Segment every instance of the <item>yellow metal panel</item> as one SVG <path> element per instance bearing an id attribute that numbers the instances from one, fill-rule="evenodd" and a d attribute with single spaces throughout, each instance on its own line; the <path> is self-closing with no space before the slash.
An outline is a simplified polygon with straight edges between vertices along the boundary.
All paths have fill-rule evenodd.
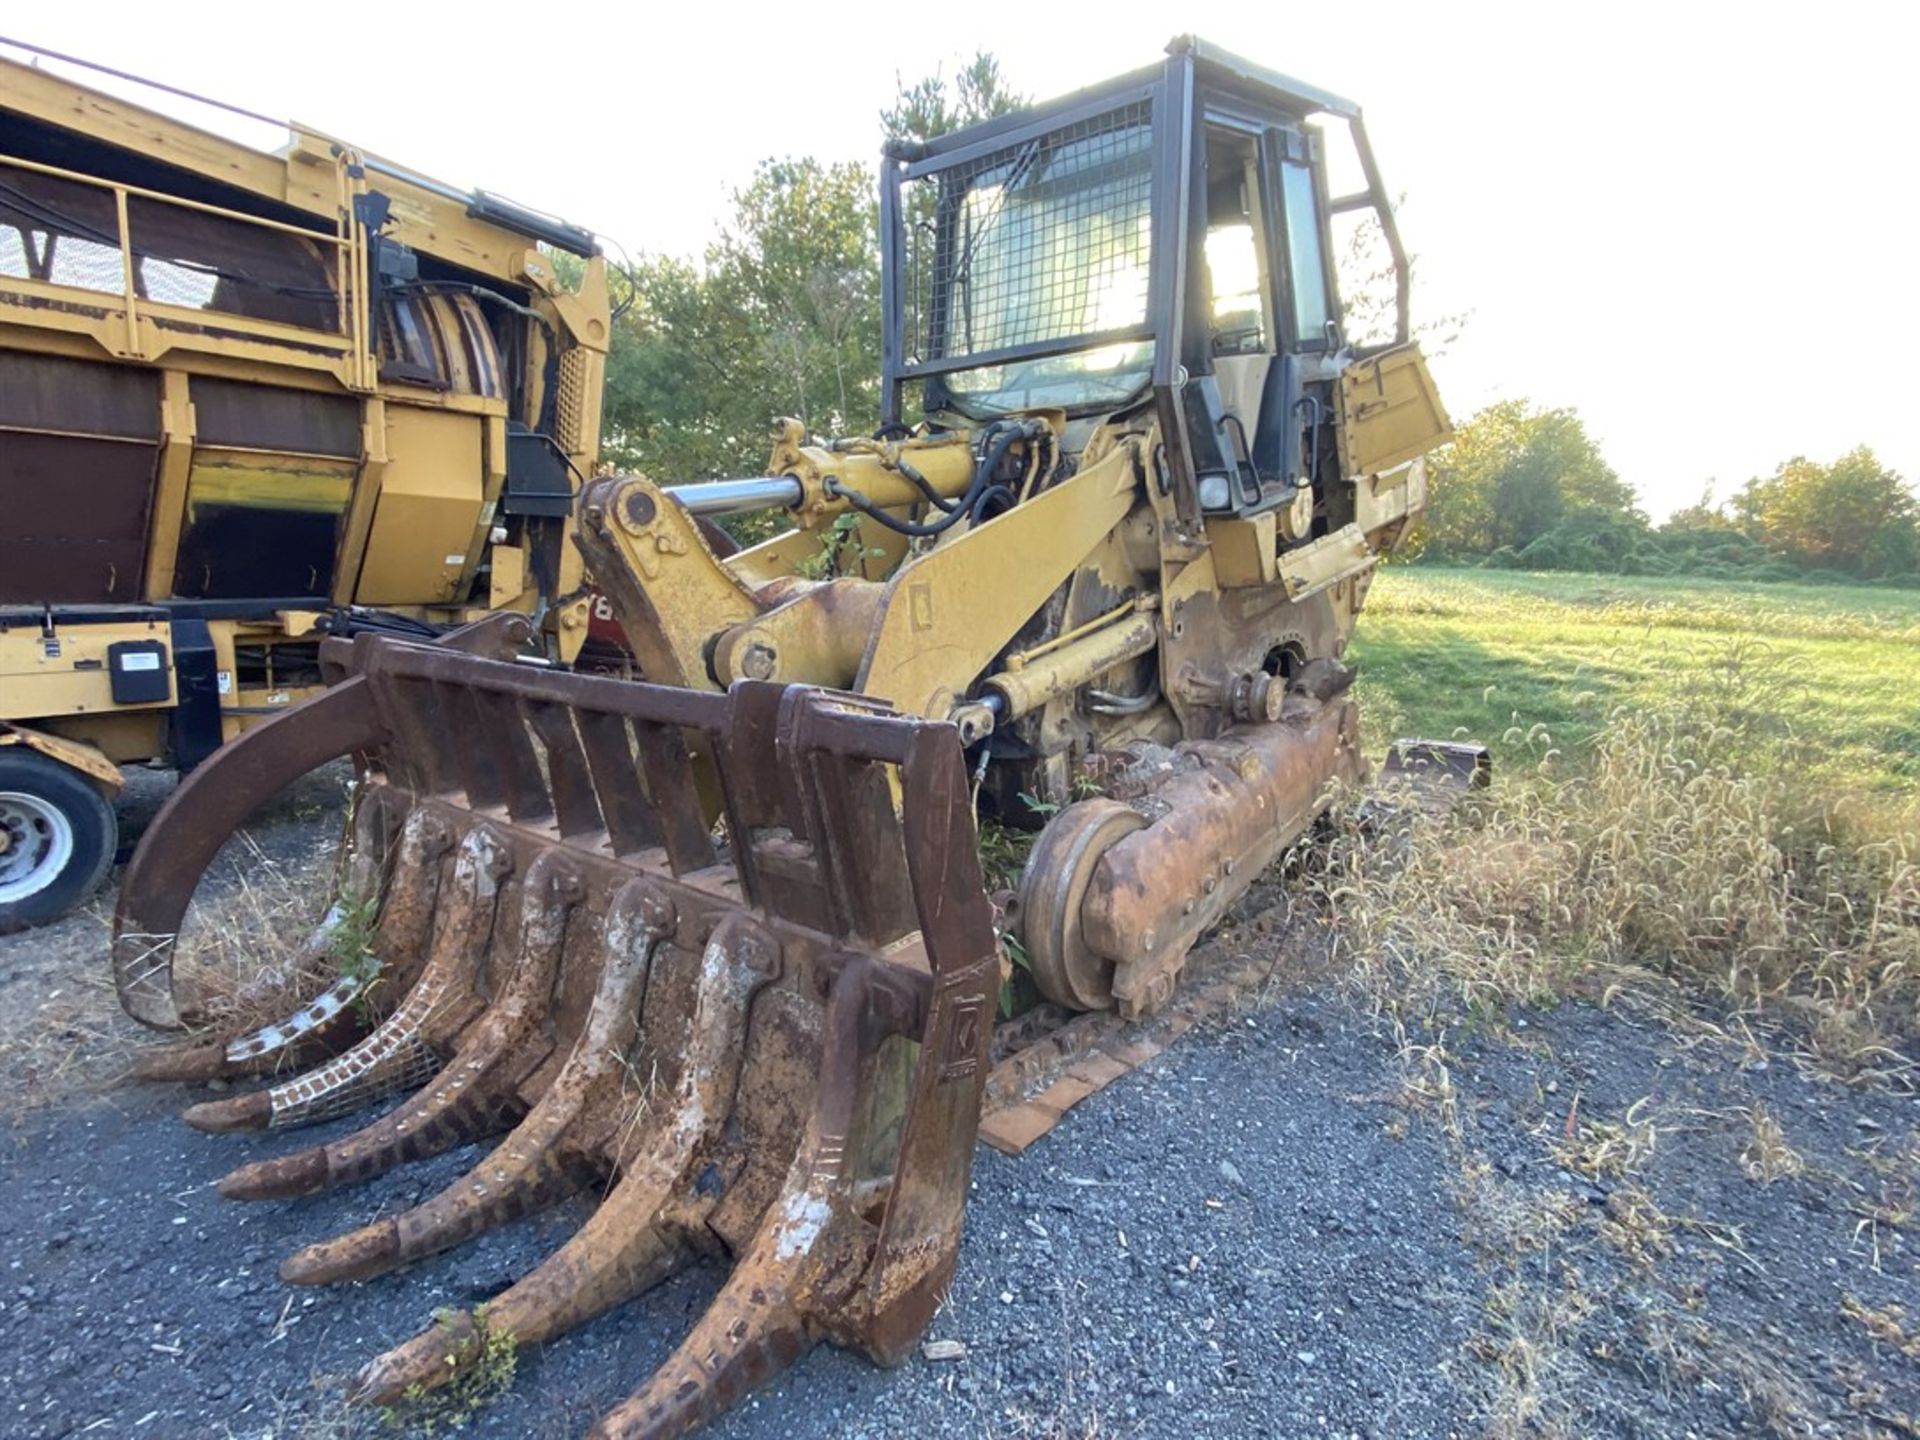
<path id="1" fill-rule="evenodd" d="M 351 503 L 343 523 L 339 556 L 331 599 L 337 604 L 351 604 L 364 559 L 373 516 L 388 460 L 386 445 L 387 415 L 385 401 L 379 398 L 369 398 L 364 402 L 361 431 L 362 454 Z"/>
<path id="2" fill-rule="evenodd" d="M 483 419 L 389 403 L 386 407 L 388 457 L 355 597 L 361 604 L 433 604 L 459 600 L 462 581 L 476 555 L 478 530 L 488 477 L 483 454 Z"/>
<path id="3" fill-rule="evenodd" d="M 0 59 L 0 91 L 8 108 L 295 207 L 329 221 L 335 220 L 341 209 L 340 183 L 329 137 L 303 126 L 294 127 L 293 144 L 285 156 L 264 153 L 42 69 Z M 448 199 L 384 172 L 376 186 L 393 201 L 387 235 L 412 247 L 504 279 L 521 280 L 527 237 L 466 215 L 465 201 Z"/>
<path id="4" fill-rule="evenodd" d="M 1271 584 L 1276 576 L 1276 516 L 1270 511 L 1248 519 L 1209 519 L 1206 524 L 1207 537 L 1212 548 L 1215 573 L 1221 586 L 1230 588 Z"/>
<path id="5" fill-rule="evenodd" d="M 1338 437 L 1343 474 L 1349 479 L 1389 470 L 1429 451 L 1453 437 L 1451 425 L 1417 344 L 1397 347 L 1351 366 L 1341 375 Z"/>
<path id="6" fill-rule="evenodd" d="M 166 626 L 159 622 L 120 622 L 82 625 L 58 625 L 51 637 L 34 625 L 0 631 L 0 719 L 32 721 L 73 714 L 161 709 L 173 704 L 171 664 L 167 666 L 169 699 L 138 706 L 114 705 L 107 665 L 108 645 L 131 640 L 170 640 Z"/>
<path id="7" fill-rule="evenodd" d="M 1134 501 L 1139 469 L 1136 442 L 1132 442 L 985 525 L 906 563 L 888 584 L 887 597 L 856 686 L 862 693 L 891 701 L 905 712 L 942 719 L 994 656 L 1127 513 Z"/>
<path id="8" fill-rule="evenodd" d="M 287 455 L 202 446 L 195 455 L 188 491 L 189 524 L 196 509 L 209 505 L 254 508 L 307 513 L 339 513 L 347 507 L 355 467 L 353 462 L 321 457 Z"/>
<path id="9" fill-rule="evenodd" d="M 1417 514 L 1427 506 L 1427 479 L 1424 457 L 1389 475 L 1364 477 L 1355 484 L 1355 523 L 1370 536 L 1378 529 Z"/>
<path id="10" fill-rule="evenodd" d="M 176 370 L 162 371 L 162 444 L 153 504 L 144 598 L 157 601 L 173 594 L 173 580 L 193 456 L 195 424 L 187 373 Z"/>
<path id="11" fill-rule="evenodd" d="M 100 749 L 88 743 L 33 730 L 17 729 L 0 723 L 0 746 L 19 745 L 32 749 L 83 773 L 108 790 L 116 792 L 124 785 L 124 777 Z"/>
<path id="12" fill-rule="evenodd" d="M 1278 560 L 1280 576 L 1289 598 L 1297 602 L 1317 593 L 1338 581 L 1371 568 L 1379 559 L 1358 526 L 1350 524 L 1317 540 L 1282 553 Z"/>
<path id="13" fill-rule="evenodd" d="M 494 609 L 502 609 L 511 605 L 527 588 L 527 553 L 519 546 L 494 545 L 490 553 L 490 577 L 489 606 Z"/>
<path id="14" fill-rule="evenodd" d="M 166 710 L 148 709 L 85 714 L 48 719 L 42 722 L 43 732 L 97 750 L 107 761 L 122 764 L 162 759 L 166 756 L 168 715 Z"/>

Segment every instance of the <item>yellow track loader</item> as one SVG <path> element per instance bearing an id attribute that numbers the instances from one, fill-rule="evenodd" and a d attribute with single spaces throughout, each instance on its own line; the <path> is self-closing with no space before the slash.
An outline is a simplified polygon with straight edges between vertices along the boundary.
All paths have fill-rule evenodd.
<path id="1" fill-rule="evenodd" d="M 732 1263 L 731 1278 L 665 1366 L 595 1428 L 598 1437 L 676 1436 L 708 1420 L 825 1338 L 893 1364 L 921 1335 L 954 1268 L 975 1141 L 1014 1150 L 1252 978 L 1249 970 L 1185 974 L 1199 938 L 1363 768 L 1344 652 L 1375 567 L 1423 507 L 1425 454 L 1449 429 L 1407 325 L 1406 269 L 1357 106 L 1189 39 L 1149 70 L 884 157 L 881 178 L 886 422 L 875 435 L 821 441 L 782 424 L 766 476 L 675 488 L 638 477 L 596 479 L 581 492 L 573 536 L 623 628 L 644 679 L 627 681 L 515 665 L 510 620 L 487 621 L 437 647 L 368 635 L 322 647 L 333 687 L 220 754 L 180 790 L 134 857 L 116 920 L 114 971 L 128 1011 L 161 1028 L 192 1019 L 170 969 L 181 918 L 210 857 L 260 795 L 335 755 L 359 755 L 364 775 L 338 905 L 309 943 L 324 954 L 354 916 L 373 916 L 356 966 L 284 1023 L 157 1051 L 146 1073 L 183 1080 L 272 1073 L 271 1084 L 192 1107 L 186 1119 L 209 1132 L 277 1128 L 334 1118 L 397 1090 L 411 1093 L 366 1129 L 232 1171 L 221 1190 L 249 1202 L 309 1194 L 489 1136 L 492 1154 L 425 1204 L 291 1255 L 282 1278 L 309 1285 L 375 1276 L 579 1193 L 605 1198 L 549 1260 L 483 1307 L 442 1321 L 365 1368 L 354 1393 L 386 1402 L 447 1382 L 497 1345 L 545 1342 L 706 1256 Z M 1372 213 L 1395 263 L 1397 337 L 1374 348 L 1348 342 L 1332 277 L 1330 217 Z M 985 826 L 1031 840 L 1019 883 L 990 896 L 976 845 Z M 729 554 L 703 520 L 772 506 L 793 522 L 778 538 Z M 1341 129 L 1353 140 L 1363 185 L 1330 195 L 1322 145 Z"/>

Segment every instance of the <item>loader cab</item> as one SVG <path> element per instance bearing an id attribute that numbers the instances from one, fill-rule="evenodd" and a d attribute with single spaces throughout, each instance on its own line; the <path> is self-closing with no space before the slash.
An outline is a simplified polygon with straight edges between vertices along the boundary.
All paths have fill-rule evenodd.
<path id="1" fill-rule="evenodd" d="M 1152 405 L 1164 440 L 1163 476 L 1183 524 L 1197 530 L 1207 517 L 1318 512 L 1317 531 L 1340 520 L 1301 498 L 1338 469 L 1338 381 L 1343 370 L 1372 351 L 1346 343 L 1332 260 L 1330 217 L 1339 211 L 1372 211 L 1386 240 L 1395 284 L 1395 345 L 1408 340 L 1406 264 L 1356 105 L 1186 37 L 1173 42 L 1162 65 L 1036 108 L 888 153 L 881 185 L 886 420 L 898 424 L 915 389 L 922 413 L 980 422 L 1015 411 L 1051 409 L 1096 419 Z M 1366 185 L 1349 197 L 1329 197 L 1321 127 L 1330 120 L 1348 130 Z"/>

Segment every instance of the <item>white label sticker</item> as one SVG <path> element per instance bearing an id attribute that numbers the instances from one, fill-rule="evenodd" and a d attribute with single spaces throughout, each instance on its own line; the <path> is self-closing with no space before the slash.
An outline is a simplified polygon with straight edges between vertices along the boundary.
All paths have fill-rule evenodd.
<path id="1" fill-rule="evenodd" d="M 465 560 L 465 556 L 462 552 L 461 554 L 451 554 L 446 556 L 445 563 L 449 566 L 464 566 Z"/>
<path id="2" fill-rule="evenodd" d="M 159 670 L 161 657 L 155 652 L 137 652 L 123 655 L 118 658 L 119 668 L 124 672 L 150 672 Z"/>
<path id="3" fill-rule="evenodd" d="M 220 695 L 227 695 L 232 692 L 233 684 L 233 677 L 232 672 L 222 670 L 217 673 L 217 690 Z"/>

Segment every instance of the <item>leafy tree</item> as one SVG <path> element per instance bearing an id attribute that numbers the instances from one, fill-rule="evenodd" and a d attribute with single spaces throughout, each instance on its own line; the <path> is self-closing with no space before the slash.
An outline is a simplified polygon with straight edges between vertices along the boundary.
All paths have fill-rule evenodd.
<path id="1" fill-rule="evenodd" d="M 876 415 L 880 328 L 877 217 L 873 177 L 862 165 L 801 159 L 762 163 L 752 183 L 735 196 L 735 221 L 710 257 L 710 283 L 723 303 L 737 306 L 751 329 L 765 392 L 761 404 L 776 404 L 820 432 L 871 427 Z"/>
<path id="2" fill-rule="evenodd" d="M 1705 484 L 1700 500 L 1693 505 L 1675 509 L 1660 527 L 1660 533 L 1667 535 L 1695 532 L 1719 532 L 1732 531 L 1737 528 L 1725 509 L 1714 501 L 1715 483 L 1710 480 Z"/>
<path id="3" fill-rule="evenodd" d="M 877 420 L 881 324 L 875 179 L 867 165 L 789 158 L 766 161 L 732 198 L 732 212 L 721 236 L 698 260 L 649 256 L 634 268 L 635 301 L 614 327 L 604 403 L 603 456 L 616 468 L 640 470 L 667 484 L 760 472 L 771 422 L 778 415 L 794 415 L 819 434 L 870 430 Z M 941 73 L 899 88 L 896 102 L 880 117 L 890 138 L 922 139 L 1011 110 L 1024 101 L 1006 87 L 996 59 L 983 50 L 948 80 Z"/>
<path id="4" fill-rule="evenodd" d="M 803 160 L 764 161 L 749 184 L 733 195 L 733 214 L 700 263 L 650 256 L 634 268 L 639 299 L 614 329 L 604 403 L 603 450 L 609 462 L 672 483 L 760 472 L 774 415 L 790 413 L 821 432 L 871 427 L 876 412 L 879 334 L 877 237 L 872 178 L 863 166 Z"/>
<path id="5" fill-rule="evenodd" d="M 879 113 L 888 140 L 922 142 L 981 121 L 997 118 L 1025 105 L 1027 98 L 1007 88 L 997 58 L 983 49 L 956 73 L 951 88 L 940 71 L 910 86 L 898 79 L 896 102 Z"/>
<path id="6" fill-rule="evenodd" d="M 1827 466 L 1799 456 L 1784 463 L 1770 476 L 1752 479 L 1732 501 L 1735 520 L 1742 530 L 1777 553 L 1801 563 L 1870 579 L 1919 572 L 1920 538 L 1915 532 L 1920 520 L 1920 506 L 1909 484 L 1880 463 L 1870 448 L 1861 445 Z"/>
<path id="7" fill-rule="evenodd" d="M 1432 466 L 1432 498 L 1425 524 L 1430 555 L 1457 557 L 1487 555 L 1500 550 L 1522 551 L 1572 513 L 1598 511 L 1623 517 L 1643 531 L 1648 526 L 1631 489 L 1606 462 L 1572 409 L 1537 410 L 1524 400 L 1512 400 L 1489 406 L 1459 428 L 1451 444 L 1435 455 Z"/>

